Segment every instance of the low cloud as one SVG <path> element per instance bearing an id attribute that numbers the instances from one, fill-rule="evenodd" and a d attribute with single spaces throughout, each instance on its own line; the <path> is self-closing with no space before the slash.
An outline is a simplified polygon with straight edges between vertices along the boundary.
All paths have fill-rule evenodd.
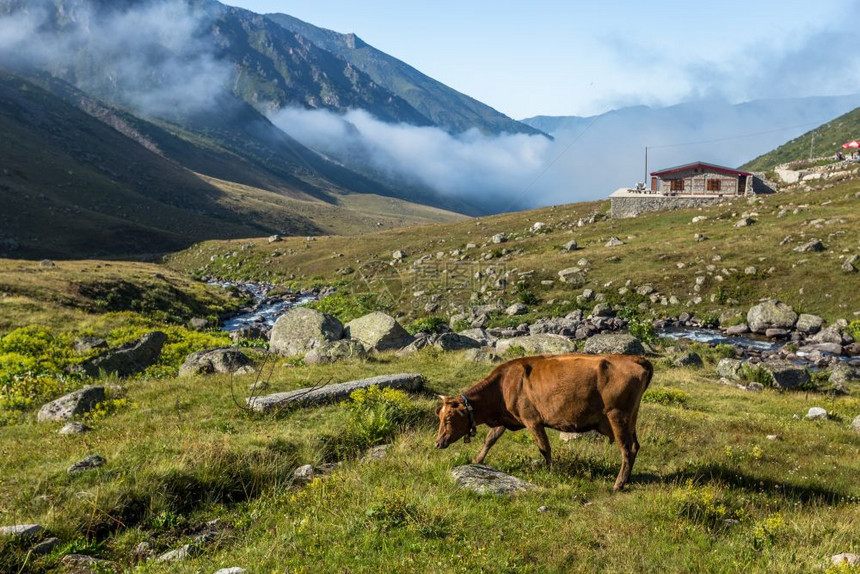
<path id="1" fill-rule="evenodd" d="M 213 42 L 206 32 L 212 21 L 205 12 L 197 12 L 182 0 L 170 0 L 129 5 L 124 3 L 95 6 L 89 2 L 67 3 L 58 9 L 51 0 L 36 0 L 18 5 L 16 10 L 0 17 L 0 65 L 13 69 L 32 68 L 46 71 L 98 96 L 111 99 L 151 116 L 164 117 L 200 111 L 211 107 L 228 86 L 232 71 L 230 65 L 216 60 Z M 79 77 L 76 70 L 84 71 Z"/>

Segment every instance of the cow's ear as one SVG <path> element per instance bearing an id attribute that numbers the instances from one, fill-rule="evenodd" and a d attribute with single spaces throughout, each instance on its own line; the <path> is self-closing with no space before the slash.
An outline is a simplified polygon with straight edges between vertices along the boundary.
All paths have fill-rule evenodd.
<path id="1" fill-rule="evenodd" d="M 440 394 L 437 396 L 444 402 L 448 400 L 448 397 L 444 395 Z"/>

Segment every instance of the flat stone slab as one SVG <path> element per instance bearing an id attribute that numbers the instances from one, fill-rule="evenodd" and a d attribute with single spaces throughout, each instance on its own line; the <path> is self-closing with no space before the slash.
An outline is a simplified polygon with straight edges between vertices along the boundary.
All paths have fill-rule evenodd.
<path id="1" fill-rule="evenodd" d="M 4 526 L 0 528 L 0 536 L 17 536 L 21 537 L 37 535 L 42 530 L 42 526 L 38 524 L 24 524 L 22 525 Z"/>
<path id="2" fill-rule="evenodd" d="M 538 488 L 533 484 L 484 465 L 471 464 L 456 467 L 452 469 L 451 473 L 459 487 L 473 491 L 480 494 L 509 495 L 518 492 Z"/>
<path id="3" fill-rule="evenodd" d="M 268 412 L 291 405 L 312 406 L 335 402 L 346 399 L 355 390 L 376 386 L 383 388 L 392 388 L 409 391 L 416 391 L 423 387 L 424 379 L 420 374 L 408 373 L 404 374 L 385 375 L 319 387 L 304 388 L 292 391 L 248 398 L 247 403 L 252 410 L 260 412 Z"/>

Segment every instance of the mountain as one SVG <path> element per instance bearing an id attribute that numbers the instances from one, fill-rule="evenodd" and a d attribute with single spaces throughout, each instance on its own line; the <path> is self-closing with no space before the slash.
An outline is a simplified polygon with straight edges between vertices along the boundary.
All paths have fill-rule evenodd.
<path id="1" fill-rule="evenodd" d="M 443 128 L 450 133 L 459 133 L 475 127 L 489 134 L 512 133 L 539 134 L 540 130 L 507 117 L 494 109 L 431 78 L 405 63 L 369 45 L 354 34 L 343 34 L 318 27 L 285 14 L 266 14 L 267 18 L 300 37 L 306 38 L 316 45 L 341 58 L 368 76 L 377 84 L 403 99 L 435 125 Z"/>
<path id="2" fill-rule="evenodd" d="M 849 141 L 860 139 L 860 107 L 813 129 L 767 153 L 741 166 L 745 169 L 760 171 L 765 171 L 784 163 L 801 161 L 824 156 L 833 156 L 836 151 L 842 151 L 841 145 Z"/>
<path id="3" fill-rule="evenodd" d="M 258 236 L 276 233 L 302 235 L 339 232 L 356 233 L 380 227 L 455 219 L 455 214 L 370 193 L 379 186 L 328 162 L 282 133 L 246 103 L 229 102 L 221 108 L 222 126 L 188 120 L 198 131 L 192 136 L 171 125 L 147 121 L 96 100 L 60 80 L 44 78 L 38 81 L 0 72 L 0 156 L 3 168 L 0 172 L 0 255 L 23 257 L 140 256 L 174 251 L 204 239 Z M 267 140 L 267 147 L 254 150 L 251 138 L 228 140 L 222 131 L 234 123 L 231 135 L 252 132 L 257 141 Z M 278 162 L 266 155 L 276 152 L 282 155 Z"/>
<path id="4" fill-rule="evenodd" d="M 561 117 L 539 116 L 521 121 L 555 136 L 560 157 L 543 178 L 548 188 L 555 187 L 560 191 L 546 199 L 556 202 L 593 199 L 606 196 L 618 187 L 631 186 L 645 178 L 645 147 L 648 147 L 648 171 L 699 160 L 729 166 L 738 166 L 778 146 L 787 140 L 859 106 L 860 95 L 774 99 L 734 104 L 718 100 L 705 100 L 661 108 L 639 106 L 624 108 L 589 117 Z"/>

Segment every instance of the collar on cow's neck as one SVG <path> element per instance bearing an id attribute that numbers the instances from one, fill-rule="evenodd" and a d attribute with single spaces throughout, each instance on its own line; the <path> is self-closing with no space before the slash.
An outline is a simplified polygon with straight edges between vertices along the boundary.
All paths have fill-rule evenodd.
<path id="1" fill-rule="evenodd" d="M 464 394 L 461 394 L 460 397 L 466 409 L 468 415 L 469 421 L 469 430 L 467 435 L 464 439 L 464 443 L 468 443 L 472 437 L 476 436 L 477 432 L 474 415 L 473 408 L 471 404 Z"/>

